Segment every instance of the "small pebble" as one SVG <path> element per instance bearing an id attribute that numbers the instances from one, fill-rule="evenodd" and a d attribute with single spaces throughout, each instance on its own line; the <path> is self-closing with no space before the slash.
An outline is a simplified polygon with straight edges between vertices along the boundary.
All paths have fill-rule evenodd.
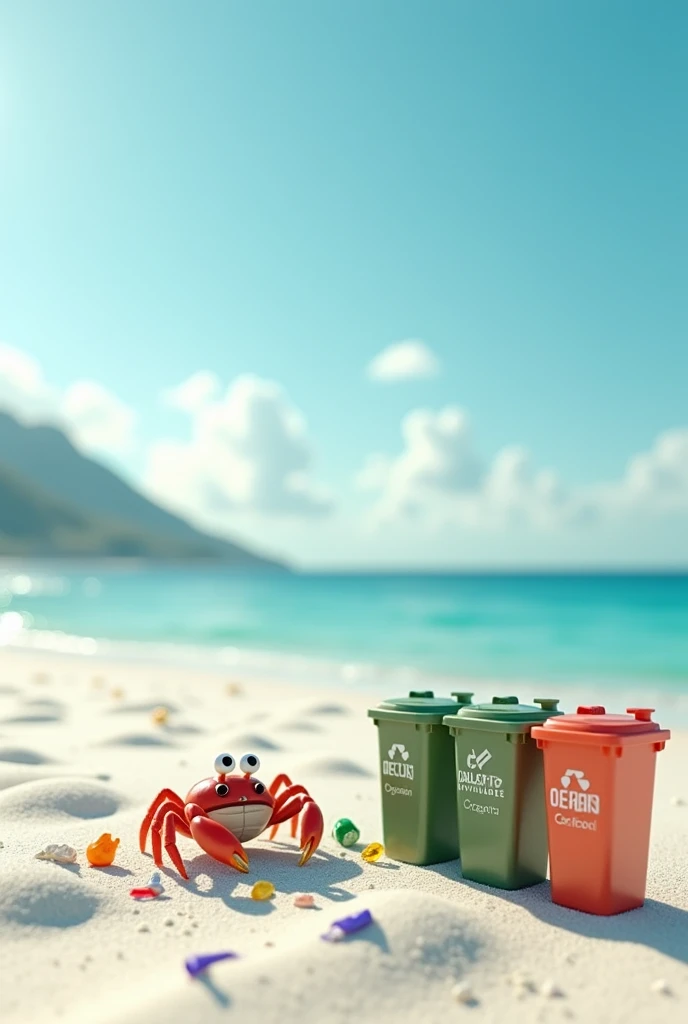
<path id="1" fill-rule="evenodd" d="M 371 882 L 372 883 L 368 883 L 368 889 L 374 889 L 375 887 L 375 883 Z"/>
<path id="2" fill-rule="evenodd" d="M 652 992 L 662 995 L 668 996 L 672 994 L 671 988 L 665 979 L 658 979 L 652 983 L 650 987 Z"/>
<path id="3" fill-rule="evenodd" d="M 267 947 L 274 947 L 275 943 L 272 941 L 267 941 L 263 944 Z"/>
<path id="4" fill-rule="evenodd" d="M 275 895 L 275 887 L 270 881 L 257 881 L 254 885 L 251 891 L 251 898 L 254 900 L 262 901 L 270 899 Z"/>
<path id="5" fill-rule="evenodd" d="M 198 924 L 196 921 L 192 921 L 191 923 L 191 927 L 194 928 L 198 928 Z"/>
<path id="6" fill-rule="evenodd" d="M 347 859 L 347 853 L 344 851 L 340 851 L 339 853 L 339 857 L 343 859 Z"/>
<path id="7" fill-rule="evenodd" d="M 138 908 L 134 908 L 132 912 L 135 916 L 136 915 L 140 914 L 140 910 Z"/>
<path id="8" fill-rule="evenodd" d="M 371 843 L 361 852 L 361 856 L 364 861 L 368 863 L 373 863 L 380 859 L 384 854 L 384 846 L 376 842 Z"/>
<path id="9" fill-rule="evenodd" d="M 124 954 L 122 951 L 118 951 L 116 955 L 117 959 L 122 960 L 126 959 L 125 958 Z"/>
<path id="10" fill-rule="evenodd" d="M 142 933 L 145 932 L 149 932 L 150 930 L 149 926 L 145 923 L 143 923 L 138 926 L 137 931 Z"/>
<path id="11" fill-rule="evenodd" d="M 298 894 L 294 899 L 294 906 L 301 908 L 311 908 L 315 907 L 315 900 L 313 894 L 307 893 L 309 894 Z"/>
<path id="12" fill-rule="evenodd" d="M 158 706 L 152 711 L 151 718 L 154 725 L 165 725 L 169 719 L 169 710 L 163 706 Z"/>
<path id="13" fill-rule="evenodd" d="M 192 933 L 191 929 L 187 928 L 183 930 L 182 934 L 185 936 L 190 936 L 193 934 Z"/>
<path id="14" fill-rule="evenodd" d="M 471 988 L 466 982 L 454 985 L 451 991 L 452 998 L 457 1002 L 464 1004 L 467 1004 L 473 1002 L 475 997 Z"/>
<path id="15" fill-rule="evenodd" d="M 670 802 L 674 806 L 685 806 L 685 800 L 680 796 L 672 796 Z"/>
<path id="16" fill-rule="evenodd" d="M 174 918 L 166 918 L 164 921 L 164 925 L 170 927 L 168 926 L 172 926 L 176 923 L 175 922 Z"/>
<path id="17" fill-rule="evenodd" d="M 548 979 L 541 984 L 540 991 L 541 995 L 547 998 L 560 998 L 563 996 L 563 992 L 555 982 Z"/>

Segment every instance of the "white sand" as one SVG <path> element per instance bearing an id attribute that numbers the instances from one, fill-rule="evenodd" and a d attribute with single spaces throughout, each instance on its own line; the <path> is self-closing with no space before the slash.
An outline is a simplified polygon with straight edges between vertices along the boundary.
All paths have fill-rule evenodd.
<path id="1" fill-rule="evenodd" d="M 4 1023 L 61 1019 L 86 1024 L 193 1024 L 235 1019 L 265 1023 L 350 1021 L 443 1022 L 457 1018 L 479 1021 L 685 1022 L 688 1010 L 688 735 L 675 734 L 658 761 L 648 899 L 643 909 L 613 918 L 595 918 L 553 906 L 546 885 L 507 894 L 461 881 L 457 863 L 421 869 L 384 860 L 369 866 L 359 858 L 363 843 L 381 839 L 375 726 L 364 716 L 372 698 L 251 682 L 240 697 L 226 694 L 227 678 L 196 673 L 2 653 L 0 662 L 0 1015 Z M 183 796 L 193 783 L 210 774 L 216 754 L 256 752 L 263 762 L 258 777 L 267 783 L 281 770 L 307 786 L 323 810 L 327 831 L 321 849 L 303 869 L 286 824 L 274 845 L 263 839 L 248 844 L 250 875 L 239 874 L 214 862 L 188 839 L 178 841 L 192 881 L 182 883 L 173 868 L 163 872 L 164 897 L 142 905 L 129 898 L 129 888 L 146 883 L 154 866 L 138 849 L 138 826 L 149 801 L 162 786 L 170 786 Z M 368 907 L 377 923 L 344 943 L 328 944 L 319 937 L 333 919 Z M 84 848 L 104 831 L 122 839 L 113 868 L 89 868 Z M 182 964 L 188 955 L 229 949 L 242 958 L 214 966 L 203 979 L 190 980 Z M 331 825 L 340 816 L 352 817 L 363 833 L 359 847 L 345 852 L 329 836 Z M 78 865 L 63 866 L 33 859 L 47 843 L 66 843 L 78 849 Z M 250 900 L 250 887 L 258 878 L 273 881 L 278 895 L 266 904 Z M 167 727 L 154 726 L 150 710 L 160 703 L 173 709 Z M 315 894 L 317 910 L 296 909 L 292 900 L 299 891 Z M 458 982 L 471 989 L 460 1003 L 451 993 Z"/>

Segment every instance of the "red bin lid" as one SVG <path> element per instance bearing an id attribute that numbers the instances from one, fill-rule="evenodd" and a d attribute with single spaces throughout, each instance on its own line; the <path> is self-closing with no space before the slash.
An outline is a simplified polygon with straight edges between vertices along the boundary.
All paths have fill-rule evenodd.
<path id="1" fill-rule="evenodd" d="M 576 714 L 564 714 L 548 720 L 541 728 L 571 731 L 579 731 L 612 734 L 633 734 L 653 732 L 660 730 L 660 724 L 652 720 L 652 715 L 655 709 L 649 708 L 628 708 L 626 714 L 608 714 L 603 706 L 599 705 L 578 706 Z"/>

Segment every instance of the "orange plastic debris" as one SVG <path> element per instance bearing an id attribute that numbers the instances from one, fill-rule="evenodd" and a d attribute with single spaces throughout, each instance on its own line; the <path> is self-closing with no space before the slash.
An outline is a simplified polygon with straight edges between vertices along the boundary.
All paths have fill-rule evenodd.
<path id="1" fill-rule="evenodd" d="M 120 842 L 119 838 L 113 840 L 111 833 L 104 833 L 96 841 L 88 846 L 86 852 L 89 863 L 93 866 L 101 867 L 104 866 L 109 866 L 113 863 L 118 846 Z"/>

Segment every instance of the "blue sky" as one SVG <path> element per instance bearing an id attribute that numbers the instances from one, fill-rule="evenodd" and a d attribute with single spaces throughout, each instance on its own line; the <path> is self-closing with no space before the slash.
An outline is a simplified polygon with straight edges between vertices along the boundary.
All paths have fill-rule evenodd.
<path id="1" fill-rule="evenodd" d="M 686 7 L 681 3 L 583 2 L 261 2 L 39 3 L 14 0 L 0 12 L 0 342 L 38 363 L 46 401 L 85 447 L 196 519 L 311 564 L 408 564 L 688 560 L 684 486 L 688 363 L 686 281 L 688 231 Z M 229 429 L 221 409 L 187 416 L 160 397 L 198 371 L 213 371 L 224 388 L 244 374 L 255 378 L 230 398 Z M 368 379 L 365 368 L 382 349 L 407 339 L 421 339 L 440 363 L 437 374 L 385 382 Z M 515 445 L 530 453 L 537 496 L 513 498 L 514 469 L 497 502 L 483 493 L 498 453 Z M 93 395 L 63 402 L 75 380 L 100 383 L 132 418 L 116 417 L 94 443 L 76 420 L 99 415 Z M 472 438 L 461 425 L 423 421 L 404 465 L 401 422 L 416 409 L 437 417 L 446 406 L 468 412 Z M 308 507 L 280 500 L 292 485 L 280 479 L 280 453 L 319 498 Z M 537 472 L 552 469 L 567 494 L 543 508 Z M 629 459 L 655 450 L 641 487 L 622 483 Z M 383 454 L 376 491 L 363 491 L 356 482 L 374 454 Z M 675 476 L 669 502 L 646 495 L 667 472 Z M 246 485 L 226 488 L 214 475 L 232 474 L 239 458 Z M 20 412 L 23 399 L 17 380 L 5 404 Z M 277 426 L 267 430 L 259 409 L 269 409 Z M 469 479 L 464 467 L 475 460 L 482 467 Z M 186 475 L 173 479 L 178 456 Z M 306 423 L 293 427 L 293 409 Z"/>

